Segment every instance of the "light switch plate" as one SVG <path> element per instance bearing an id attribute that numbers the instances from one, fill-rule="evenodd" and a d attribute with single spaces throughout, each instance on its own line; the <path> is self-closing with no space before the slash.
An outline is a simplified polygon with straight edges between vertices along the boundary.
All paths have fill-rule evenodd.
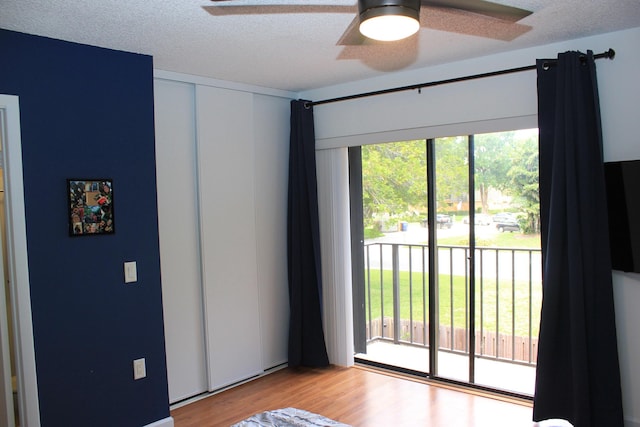
<path id="1" fill-rule="evenodd" d="M 125 283 L 130 283 L 137 282 L 137 265 L 135 261 L 131 261 L 133 262 L 125 262 L 124 265 L 124 269 Z"/>
<path id="2" fill-rule="evenodd" d="M 140 358 L 142 359 L 137 359 L 133 361 L 134 379 L 135 380 L 141 379 L 146 377 L 146 365 L 145 358 Z"/>

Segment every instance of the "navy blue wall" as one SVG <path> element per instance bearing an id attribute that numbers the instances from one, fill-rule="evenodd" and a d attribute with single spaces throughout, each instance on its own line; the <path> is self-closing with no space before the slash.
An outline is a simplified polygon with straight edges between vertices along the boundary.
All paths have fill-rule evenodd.
<path id="1" fill-rule="evenodd" d="M 169 416 L 160 277 L 156 190 L 153 108 L 152 57 L 82 45 L 8 31 L 0 29 L 0 93 L 18 95 L 20 103 L 27 237 L 36 359 L 42 426 L 142 426 Z M 113 178 L 116 232 L 112 235 L 77 237 L 68 237 L 66 190 L 66 178 Z M 137 261 L 139 279 L 136 284 L 124 284 L 122 264 L 126 261 Z M 146 357 L 147 378 L 134 382 L 132 360 Z"/>

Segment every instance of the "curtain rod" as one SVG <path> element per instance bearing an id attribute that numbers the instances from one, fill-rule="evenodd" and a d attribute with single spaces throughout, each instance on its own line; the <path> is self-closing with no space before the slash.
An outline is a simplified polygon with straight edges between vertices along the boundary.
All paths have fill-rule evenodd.
<path id="1" fill-rule="evenodd" d="M 308 102 L 304 104 L 306 108 L 313 106 L 343 101 L 373 96 L 411 90 L 420 90 L 423 88 L 452 83 L 502 75 L 536 69 L 536 65 L 526 66 L 496 71 L 466 76 L 436 81 L 399 87 L 369 92 L 351 95 L 318 101 Z M 599 54 L 594 55 L 594 59 L 599 59 L 603 58 L 614 59 L 615 55 L 614 49 L 610 48 L 609 50 Z M 549 65 L 553 65 L 556 60 L 549 60 Z"/>

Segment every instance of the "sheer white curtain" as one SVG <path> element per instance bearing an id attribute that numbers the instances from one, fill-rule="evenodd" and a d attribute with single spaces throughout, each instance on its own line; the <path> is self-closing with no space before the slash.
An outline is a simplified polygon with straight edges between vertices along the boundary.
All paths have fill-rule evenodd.
<path id="1" fill-rule="evenodd" d="M 354 364 L 353 325 L 350 234 L 349 196 L 348 148 L 337 148 L 316 151 L 316 160 L 321 249 L 323 292 L 323 324 L 328 355 L 330 363 L 341 366 L 350 366 Z"/>

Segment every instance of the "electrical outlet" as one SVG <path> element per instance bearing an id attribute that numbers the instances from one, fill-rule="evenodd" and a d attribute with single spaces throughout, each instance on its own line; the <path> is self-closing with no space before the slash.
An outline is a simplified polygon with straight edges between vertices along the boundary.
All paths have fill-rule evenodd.
<path id="1" fill-rule="evenodd" d="M 136 380 L 141 379 L 146 377 L 146 367 L 145 358 L 140 358 L 142 359 L 137 359 L 133 361 L 134 380 Z"/>
<path id="2" fill-rule="evenodd" d="M 125 262 L 124 265 L 124 269 L 125 283 L 132 283 L 137 281 L 137 265 L 135 261 L 131 261 L 133 262 Z"/>

